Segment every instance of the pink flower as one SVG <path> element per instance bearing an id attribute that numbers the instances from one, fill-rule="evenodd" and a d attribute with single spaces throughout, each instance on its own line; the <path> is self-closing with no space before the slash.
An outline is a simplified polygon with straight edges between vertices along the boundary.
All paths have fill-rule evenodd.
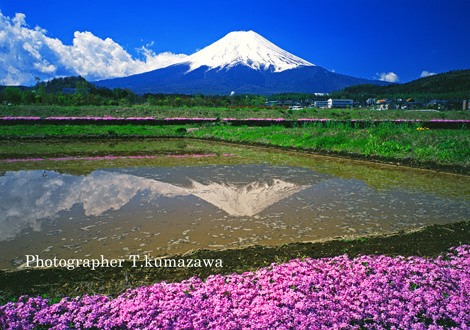
<path id="1" fill-rule="evenodd" d="M 248 272 L 223 276 L 219 275 L 210 276 L 204 281 L 196 277 L 177 283 L 161 283 L 129 290 L 114 299 L 103 296 L 84 296 L 80 298 L 65 298 L 57 304 L 49 305 L 47 299 L 22 297 L 16 302 L 0 306 L 0 327 L 7 329 L 31 329 L 42 326 L 59 329 L 72 327 L 109 329 L 118 328 L 130 328 L 153 329 L 157 328 L 212 329 L 250 328 L 255 329 L 324 329 L 395 328 L 399 329 L 450 328 L 470 328 L 470 300 L 470 245 L 463 245 L 453 249 L 443 258 L 429 259 L 414 257 L 360 256 L 350 260 L 347 255 L 332 258 L 296 260 L 280 265 L 273 264 L 256 272 Z"/>

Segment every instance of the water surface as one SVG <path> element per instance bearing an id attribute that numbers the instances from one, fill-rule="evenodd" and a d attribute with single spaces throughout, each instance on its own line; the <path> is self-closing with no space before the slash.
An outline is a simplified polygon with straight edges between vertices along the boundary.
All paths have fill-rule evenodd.
<path id="1" fill-rule="evenodd" d="M 31 159 L 0 160 L 0 268 L 16 268 L 25 263 L 25 254 L 37 254 L 44 258 L 91 258 L 103 255 L 109 258 L 125 258 L 131 254 L 162 256 L 206 248 L 233 248 L 256 244 L 266 245 L 391 232 L 433 224 L 462 221 L 470 219 L 470 182 L 469 177 L 322 157 L 292 152 L 197 142 L 155 141 L 150 153 L 136 158 L 129 150 L 134 142 L 122 142 L 120 147 L 112 146 L 113 151 L 127 149 L 126 154 L 110 157 L 81 155 L 67 156 L 47 155 Z"/>

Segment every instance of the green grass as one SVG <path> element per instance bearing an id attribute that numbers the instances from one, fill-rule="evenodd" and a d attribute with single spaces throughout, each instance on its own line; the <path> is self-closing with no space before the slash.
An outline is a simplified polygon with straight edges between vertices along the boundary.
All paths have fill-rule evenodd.
<path id="1" fill-rule="evenodd" d="M 63 137 L 109 137 L 128 136 L 157 137 L 180 136 L 184 135 L 186 126 L 182 125 L 166 125 L 160 126 L 138 125 L 67 125 L 44 125 L 38 124 L 36 125 L 22 125 L 0 126 L 0 137 L 7 138 L 40 138 Z"/>
<path id="2" fill-rule="evenodd" d="M 464 129 L 447 130 L 443 129 L 418 131 L 418 125 L 384 123 L 379 125 L 366 128 L 354 128 L 347 124 L 335 123 L 323 124 L 310 124 L 303 127 L 288 128 L 281 126 L 253 127 L 245 126 L 234 126 L 217 124 L 195 125 L 164 125 L 160 126 L 140 125 L 22 125 L 0 126 L 0 138 L 4 139 L 41 138 L 110 138 L 139 137 L 181 137 L 198 138 L 274 146 L 300 149 L 320 152 L 379 159 L 418 165 L 425 163 L 430 163 L 439 166 L 454 166 L 468 169 L 470 165 L 470 130 Z M 8 154 L 7 150 L 0 148 L 0 155 Z"/>
<path id="3" fill-rule="evenodd" d="M 208 126 L 194 132 L 192 136 L 204 138 L 214 138 L 226 141 L 252 143 L 271 145 L 282 147 L 292 147 L 317 151 L 361 155 L 365 157 L 381 158 L 395 160 L 403 160 L 409 162 L 429 162 L 441 165 L 451 165 L 467 167 L 470 165 L 470 130 L 431 130 L 419 131 L 415 125 L 398 125 L 385 123 L 380 125 L 363 129 L 352 128 L 344 124 L 333 124 L 325 127 L 321 125 L 311 125 L 300 128 L 287 128 L 279 126 L 263 127 L 253 127 L 241 126 L 237 127 L 225 126 Z"/>
<path id="4" fill-rule="evenodd" d="M 423 121 L 433 119 L 470 119 L 470 111 L 443 111 L 439 112 L 431 111 L 405 111 L 401 110 L 373 111 L 366 109 L 305 109 L 297 111 L 275 108 L 223 108 L 193 107 L 172 107 L 137 105 L 129 107 L 117 106 L 70 106 L 48 105 L 12 105 L 10 106 L 0 105 L 0 116 L 38 116 L 42 117 L 57 116 L 103 116 L 107 115 L 117 117 L 144 117 L 151 116 L 156 118 L 177 117 L 212 117 L 225 118 L 232 117 L 241 119 L 254 117 L 257 118 L 283 118 L 287 119 L 310 118 L 327 118 L 339 120 L 360 119 L 365 120 L 384 119 L 419 119 Z"/>

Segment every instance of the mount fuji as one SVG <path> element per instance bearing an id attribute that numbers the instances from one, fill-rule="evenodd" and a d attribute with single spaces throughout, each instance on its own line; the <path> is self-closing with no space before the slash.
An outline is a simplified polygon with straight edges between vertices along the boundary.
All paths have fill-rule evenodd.
<path id="1" fill-rule="evenodd" d="M 331 72 L 294 55 L 280 48 L 260 35 L 253 31 L 237 31 L 229 33 L 221 39 L 193 54 L 172 65 L 152 71 L 126 77 L 97 81 L 96 85 L 109 88 L 127 88 L 139 94 L 152 93 L 165 93 L 226 95 L 234 92 L 238 94 L 269 94 L 293 92 L 308 93 L 325 93 L 330 92 L 354 85 L 367 84 L 386 85 L 387 83 L 376 80 L 370 80 L 348 76 Z"/>

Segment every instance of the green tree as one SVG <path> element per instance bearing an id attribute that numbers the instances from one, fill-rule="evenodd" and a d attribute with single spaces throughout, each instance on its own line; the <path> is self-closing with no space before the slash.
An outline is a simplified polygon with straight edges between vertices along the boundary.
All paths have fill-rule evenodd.
<path id="1" fill-rule="evenodd" d="M 76 82 L 75 87 L 75 94 L 84 95 L 88 95 L 90 91 L 88 82 L 82 78 L 83 80 Z"/>
<path id="2" fill-rule="evenodd" d="M 16 104 L 20 104 L 22 99 L 22 91 L 17 87 L 13 87 L 9 86 L 4 89 L 3 94 L 3 100 L 8 103 Z"/>
<path id="3" fill-rule="evenodd" d="M 22 92 L 22 96 L 21 103 L 24 104 L 33 104 L 35 101 L 35 94 L 30 90 L 26 90 Z"/>

